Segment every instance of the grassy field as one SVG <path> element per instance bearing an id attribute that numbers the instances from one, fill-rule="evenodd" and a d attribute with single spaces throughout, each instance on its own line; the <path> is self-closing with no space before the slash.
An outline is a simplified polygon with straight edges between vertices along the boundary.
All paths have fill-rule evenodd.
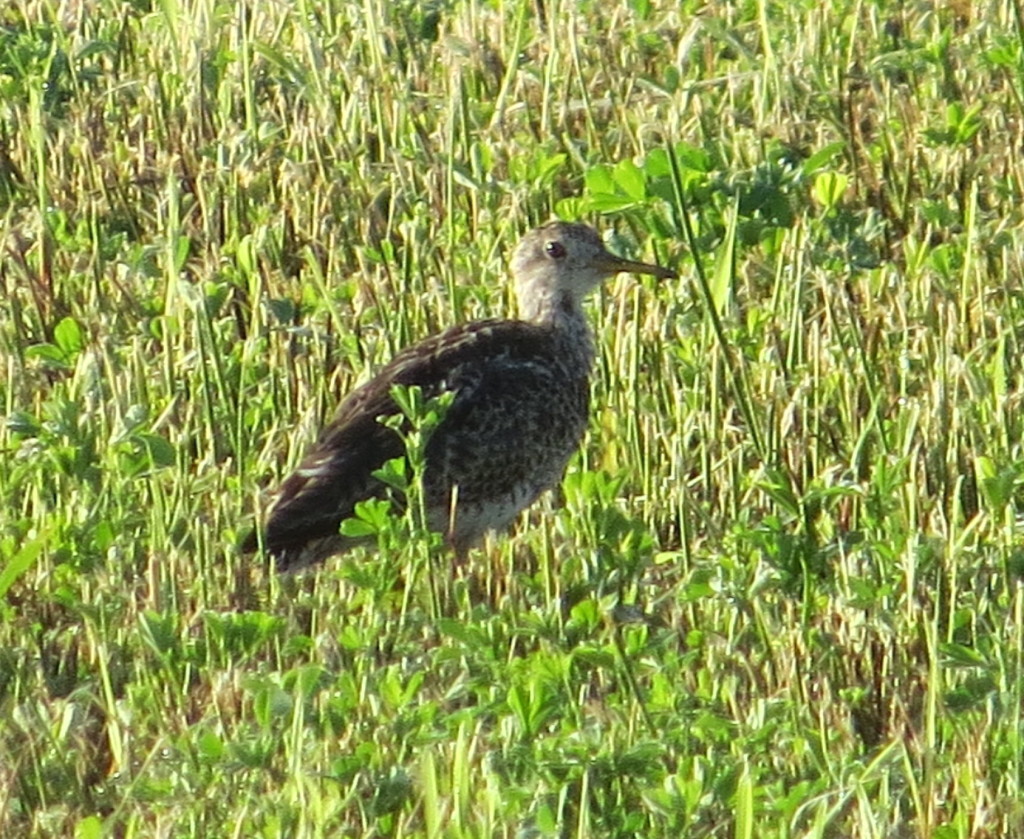
<path id="1" fill-rule="evenodd" d="M 7 837 L 853 837 L 1024 837 L 1024 541 L 1024 374 L 1024 21 L 1021 1 L 720 3 L 345 0 L 13 2 L 0 11 L 0 781 L 0 835 Z M 435 539 L 404 518 L 377 522 L 379 550 L 355 552 L 299 577 L 281 578 L 234 547 L 341 396 L 408 342 L 456 321 L 513 311 L 506 258 L 521 232 L 554 216 L 595 223 L 619 253 L 678 267 L 681 281 L 619 277 L 591 305 L 599 350 L 591 430 L 562 490 L 454 572 Z"/>

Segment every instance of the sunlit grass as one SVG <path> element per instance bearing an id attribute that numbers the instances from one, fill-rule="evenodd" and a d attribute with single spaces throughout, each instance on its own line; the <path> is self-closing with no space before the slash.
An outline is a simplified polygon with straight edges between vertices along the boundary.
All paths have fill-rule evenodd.
<path id="1" fill-rule="evenodd" d="M 1022 24 L 1014 4 L 801 4 L 353 3 L 46 4 L 23 0 L 0 13 L 0 501 L 0 833 L 6 836 L 524 836 L 993 837 L 1024 833 L 1021 771 L 1021 385 Z M 495 537 L 457 569 L 413 518 L 365 519 L 379 542 L 296 578 L 278 578 L 234 547 L 339 398 L 409 342 L 457 321 L 512 311 L 506 259 L 521 231 L 554 215 L 597 223 L 620 253 L 679 267 L 678 283 L 622 276 L 600 291 L 590 307 L 599 347 L 590 433 L 558 496 L 540 501 L 512 534 Z"/>

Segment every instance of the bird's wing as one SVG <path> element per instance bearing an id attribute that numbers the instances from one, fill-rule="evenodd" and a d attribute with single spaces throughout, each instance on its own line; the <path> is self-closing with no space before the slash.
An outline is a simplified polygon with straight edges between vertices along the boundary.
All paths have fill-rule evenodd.
<path id="1" fill-rule="evenodd" d="M 405 447 L 399 434 L 379 420 L 400 414 L 392 395 L 393 385 L 419 385 L 429 398 L 460 384 L 459 370 L 494 359 L 513 359 L 536 354 L 549 339 L 547 332 L 530 323 L 508 320 L 486 320 L 455 326 L 402 351 L 371 380 L 352 392 L 340 405 L 336 413 L 293 473 L 281 486 L 266 526 L 265 543 L 272 552 L 293 548 L 312 539 L 335 535 L 342 520 L 352 515 L 356 502 L 384 494 L 383 484 L 372 475 L 389 459 L 403 456 Z"/>

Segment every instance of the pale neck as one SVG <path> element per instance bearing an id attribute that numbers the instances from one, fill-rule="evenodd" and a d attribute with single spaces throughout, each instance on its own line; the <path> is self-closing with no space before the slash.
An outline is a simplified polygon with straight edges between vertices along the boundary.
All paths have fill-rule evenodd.
<path id="1" fill-rule="evenodd" d="M 588 375 L 593 364 L 595 351 L 591 331 L 579 300 L 566 293 L 553 293 L 546 291 L 520 296 L 519 303 L 520 317 L 524 320 L 552 330 L 559 340 L 564 360 L 584 375 Z"/>

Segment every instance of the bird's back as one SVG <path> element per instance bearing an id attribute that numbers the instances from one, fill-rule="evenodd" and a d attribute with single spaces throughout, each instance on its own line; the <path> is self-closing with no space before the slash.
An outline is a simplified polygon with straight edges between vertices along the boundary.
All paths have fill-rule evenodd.
<path id="1" fill-rule="evenodd" d="M 444 331 L 402 352 L 373 379 L 349 395 L 294 473 L 283 483 L 265 527 L 264 544 L 285 571 L 297 569 L 352 546 L 338 531 L 341 520 L 351 516 L 358 501 L 386 495 L 386 486 L 372 474 L 388 460 L 405 454 L 401 435 L 379 420 L 400 414 L 391 392 L 394 385 L 419 385 L 428 398 L 450 390 L 455 397 L 427 444 L 424 490 L 430 526 L 445 533 L 457 552 L 462 553 L 488 530 L 506 527 L 523 508 L 556 483 L 587 426 L 588 368 L 567 346 L 563 335 L 543 325 L 511 320 L 490 320 L 466 324 Z"/>

